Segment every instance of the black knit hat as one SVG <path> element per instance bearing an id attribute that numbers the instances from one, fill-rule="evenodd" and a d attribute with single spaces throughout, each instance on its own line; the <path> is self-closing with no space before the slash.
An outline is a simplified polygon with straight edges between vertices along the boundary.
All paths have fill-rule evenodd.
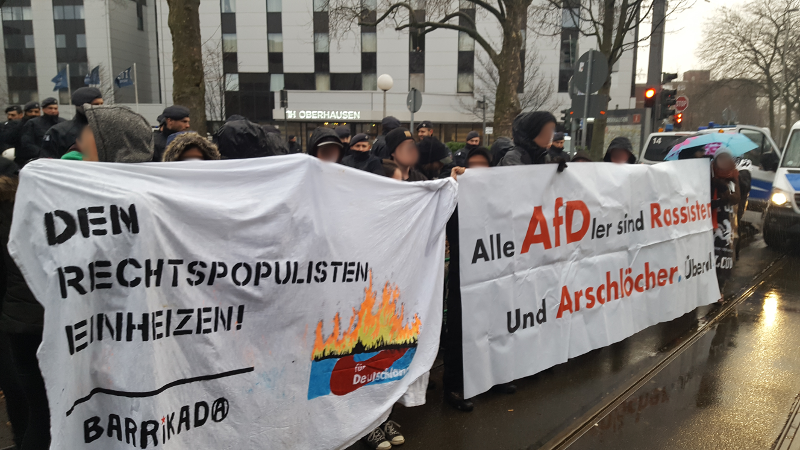
<path id="1" fill-rule="evenodd" d="M 49 97 L 44 99 L 41 103 L 41 108 L 45 108 L 51 105 L 57 105 L 58 103 L 56 99 L 52 97 Z"/>
<path id="2" fill-rule="evenodd" d="M 466 138 L 466 141 L 468 141 L 472 139 L 480 137 L 479 133 L 478 132 L 473 130 L 469 132 Z"/>
<path id="3" fill-rule="evenodd" d="M 73 92 L 71 99 L 73 105 L 81 107 L 85 104 L 91 104 L 95 99 L 102 98 L 102 94 L 100 90 L 94 87 L 81 87 Z"/>
<path id="4" fill-rule="evenodd" d="M 407 140 L 413 140 L 413 136 L 408 129 L 402 127 L 398 127 L 391 131 L 386 135 L 385 140 L 387 154 L 393 154 L 397 147 L 403 142 Z"/>
<path id="5" fill-rule="evenodd" d="M 349 126 L 341 125 L 343 126 L 339 126 L 334 129 L 338 137 L 341 139 L 351 136 L 351 131 Z"/>

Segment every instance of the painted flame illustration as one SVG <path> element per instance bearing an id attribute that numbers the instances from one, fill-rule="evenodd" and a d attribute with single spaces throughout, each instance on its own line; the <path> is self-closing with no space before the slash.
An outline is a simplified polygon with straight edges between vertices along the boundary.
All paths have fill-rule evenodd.
<path id="1" fill-rule="evenodd" d="M 333 319 L 333 331 L 326 339 L 323 335 L 323 320 L 319 322 L 316 329 L 316 335 L 312 359 L 316 360 L 358 353 L 375 351 L 385 348 L 412 346 L 416 344 L 419 334 L 421 322 L 417 314 L 404 325 L 404 305 L 400 303 L 400 311 L 397 315 L 397 308 L 400 291 L 396 286 L 390 287 L 388 281 L 384 286 L 382 293 L 382 299 L 375 314 L 373 312 L 377 299 L 377 293 L 372 290 L 372 274 L 370 270 L 369 286 L 364 289 L 365 297 L 358 310 L 353 307 L 353 314 L 346 329 L 342 330 L 340 316 L 337 312 Z"/>

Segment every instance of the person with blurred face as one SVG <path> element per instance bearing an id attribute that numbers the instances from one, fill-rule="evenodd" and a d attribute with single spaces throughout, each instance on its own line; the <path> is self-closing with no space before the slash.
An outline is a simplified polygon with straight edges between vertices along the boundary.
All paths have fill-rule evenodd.
<path id="1" fill-rule="evenodd" d="M 393 130 L 387 134 L 385 139 L 387 151 L 400 169 L 404 181 L 424 181 L 428 179 L 420 172 L 415 167 L 419 159 L 419 151 L 410 131 L 401 127 Z"/>
<path id="2" fill-rule="evenodd" d="M 21 167 L 31 160 L 39 158 L 43 156 L 43 149 L 42 145 L 45 136 L 49 129 L 58 124 L 66 120 L 59 117 L 58 101 L 54 98 L 50 97 L 45 99 L 41 103 L 41 109 L 43 113 L 40 117 L 36 117 L 29 120 L 23 127 L 20 139 L 20 146 L 15 152 L 15 162 Z"/>
<path id="3" fill-rule="evenodd" d="M 84 108 L 87 124 L 83 129 L 77 142 L 77 146 L 83 161 L 126 163 L 136 163 L 152 161 L 153 149 L 153 136 L 151 127 L 144 117 L 123 106 L 92 106 L 87 104 Z"/>
<path id="4" fill-rule="evenodd" d="M 508 151 L 499 162 L 498 166 L 529 165 L 534 164 L 559 163 L 559 173 L 566 167 L 565 161 L 553 161 L 547 151 L 551 144 L 554 136 L 556 125 L 556 119 L 550 112 L 544 111 L 535 111 L 537 112 L 521 113 L 515 118 L 512 126 L 513 140 L 515 147 Z"/>
<path id="5" fill-rule="evenodd" d="M 395 179 L 399 181 L 403 181 L 403 176 L 401 171 L 397 164 L 393 160 L 387 159 L 382 160 L 382 164 L 384 171 L 384 176 Z"/>
<path id="6" fill-rule="evenodd" d="M 423 121 L 416 127 L 418 139 L 422 140 L 423 138 L 428 137 L 433 137 L 434 133 L 433 124 L 429 121 Z"/>
<path id="7" fill-rule="evenodd" d="M 634 155 L 631 141 L 625 137 L 616 137 L 610 143 L 603 160 L 605 162 L 610 162 L 620 164 L 636 164 L 636 156 Z"/>
<path id="8" fill-rule="evenodd" d="M 369 142 L 369 137 L 365 134 L 357 134 L 350 139 L 350 154 L 344 157 L 342 161 L 343 165 L 368 172 L 378 175 L 384 175 L 384 171 L 382 163 L 380 159 L 370 153 L 371 146 Z"/>
<path id="9" fill-rule="evenodd" d="M 324 161 L 337 163 L 342 161 L 344 147 L 339 137 L 332 129 L 325 127 L 317 127 L 314 131 L 308 141 L 308 146 L 307 151 L 309 155 L 316 157 Z"/>

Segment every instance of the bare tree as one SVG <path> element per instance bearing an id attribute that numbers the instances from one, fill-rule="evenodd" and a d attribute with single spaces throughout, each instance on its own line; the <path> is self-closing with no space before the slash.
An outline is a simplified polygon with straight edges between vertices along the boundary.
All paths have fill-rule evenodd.
<path id="1" fill-rule="evenodd" d="M 381 24 L 392 25 L 397 31 L 408 29 L 420 37 L 440 28 L 460 32 L 460 39 L 471 39 L 484 50 L 497 71 L 498 82 L 495 92 L 495 107 L 494 126 L 498 134 L 510 135 L 512 121 L 522 109 L 516 90 L 524 76 L 519 52 L 523 49 L 523 36 L 527 26 L 528 10 L 533 0 L 411 0 L 405 1 L 383 0 L 318 0 L 320 7 L 329 11 L 330 30 L 333 37 L 353 31 L 356 26 L 377 26 Z M 503 38 L 499 44 L 494 44 L 477 30 L 475 17 L 479 14 L 494 18 Z"/>
<path id="2" fill-rule="evenodd" d="M 524 92 L 518 94 L 521 111 L 546 110 L 550 111 L 558 109 L 560 105 L 557 101 L 555 84 L 553 79 L 544 75 L 541 68 L 543 62 L 534 46 L 526 51 L 526 58 L 523 82 Z M 491 60 L 483 55 L 477 57 L 479 70 L 474 71 L 477 82 L 472 96 L 476 99 L 485 99 L 487 117 L 494 116 L 496 109 L 496 94 L 500 79 L 498 70 Z M 462 110 L 470 113 L 480 120 L 483 116 L 483 109 L 477 107 L 476 102 L 459 98 L 459 105 Z"/>
<path id="3" fill-rule="evenodd" d="M 224 121 L 226 116 L 225 107 L 225 93 L 230 87 L 230 78 L 224 73 L 223 66 L 221 45 L 221 41 L 212 37 L 203 45 L 203 58 L 204 78 L 206 87 L 205 94 L 206 110 L 209 115 L 209 119 L 213 121 Z"/>
<path id="4" fill-rule="evenodd" d="M 169 8 L 168 19 L 168 24 L 171 33 L 173 48 L 173 102 L 189 108 L 192 121 L 192 128 L 201 135 L 206 135 L 205 88 L 200 27 L 199 8 L 200 0 L 166 0 Z"/>
<path id="5" fill-rule="evenodd" d="M 642 32 L 643 24 L 653 24 L 653 11 L 656 0 L 547 0 L 543 6 L 536 8 L 538 18 L 533 22 L 542 25 L 531 29 L 539 34 L 558 35 L 561 31 L 562 27 L 566 21 L 583 36 L 595 39 L 597 50 L 605 56 L 609 68 L 613 67 L 625 51 L 631 50 L 651 37 L 651 32 Z M 603 114 L 594 121 L 590 153 L 597 161 L 602 157 L 607 119 Z M 606 109 L 608 105 L 612 75 L 610 69 L 608 76 L 598 93 L 602 108 Z M 671 15 L 690 6 L 695 0 L 672 0 L 666 13 L 664 20 Z"/>

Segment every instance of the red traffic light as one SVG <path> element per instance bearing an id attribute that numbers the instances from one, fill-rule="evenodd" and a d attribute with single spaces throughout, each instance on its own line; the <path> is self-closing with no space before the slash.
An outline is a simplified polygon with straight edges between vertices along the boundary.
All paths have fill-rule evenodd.
<path id="1" fill-rule="evenodd" d="M 676 124 L 678 124 L 682 123 L 682 113 L 678 113 L 674 115 L 674 120 Z"/>
<path id="2" fill-rule="evenodd" d="M 656 89 L 654 88 L 649 88 L 645 91 L 644 95 L 646 99 L 650 99 L 655 97 L 656 93 Z"/>
<path id="3" fill-rule="evenodd" d="M 655 87 L 649 87 L 644 92 L 644 107 L 648 108 L 652 108 L 655 106 L 657 90 Z"/>

